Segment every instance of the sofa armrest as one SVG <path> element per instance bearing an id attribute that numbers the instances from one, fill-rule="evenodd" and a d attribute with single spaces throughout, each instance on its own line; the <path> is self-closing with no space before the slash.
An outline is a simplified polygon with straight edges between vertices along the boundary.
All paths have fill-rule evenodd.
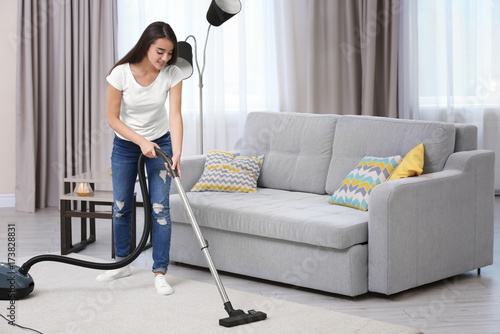
<path id="1" fill-rule="evenodd" d="M 493 263 L 494 207 L 494 152 L 486 150 L 474 150 L 454 153 L 449 157 L 443 171 L 383 183 L 374 188 L 370 197 L 368 230 L 369 268 L 369 291 L 391 294 L 466 272 Z"/>
<path id="2" fill-rule="evenodd" d="M 206 155 L 197 155 L 195 156 L 183 157 L 181 160 L 181 166 L 182 180 L 181 182 L 185 191 L 188 193 L 197 182 L 203 173 L 204 165 L 206 159 Z M 178 192 L 176 186 L 172 181 L 170 193 L 173 194 L 177 194 Z"/>

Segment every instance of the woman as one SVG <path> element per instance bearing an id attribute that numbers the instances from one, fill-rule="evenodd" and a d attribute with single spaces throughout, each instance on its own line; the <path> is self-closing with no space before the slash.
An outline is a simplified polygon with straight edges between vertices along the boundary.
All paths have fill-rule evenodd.
<path id="1" fill-rule="evenodd" d="M 173 293 L 173 289 L 168 283 L 165 276 L 169 263 L 171 228 L 169 205 L 170 178 L 165 163 L 155 154 L 155 148 L 160 148 L 172 157 L 173 167 L 181 176 L 180 161 L 182 148 L 183 128 L 181 109 L 182 77 L 179 68 L 174 65 L 177 59 L 177 39 L 171 27 L 163 22 L 154 22 L 147 27 L 133 49 L 115 65 L 107 78 L 108 86 L 107 118 L 110 126 L 115 132 L 111 161 L 114 203 L 114 214 L 113 221 L 116 261 L 120 261 L 130 254 L 131 226 L 131 215 L 134 203 L 134 192 L 137 175 L 137 162 L 141 153 L 149 158 L 146 162 L 153 219 L 152 241 L 153 245 L 153 271 L 155 275 L 155 287 L 158 293 L 165 295 Z M 122 268 L 105 272 L 97 277 L 97 281 L 108 281 L 131 275 L 130 267 L 126 266 Z M 169 94 L 169 117 L 164 105 Z"/>

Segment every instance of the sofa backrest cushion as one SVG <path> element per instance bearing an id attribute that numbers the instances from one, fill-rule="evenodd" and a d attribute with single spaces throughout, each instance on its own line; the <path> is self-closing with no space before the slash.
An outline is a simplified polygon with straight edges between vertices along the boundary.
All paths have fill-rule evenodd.
<path id="1" fill-rule="evenodd" d="M 474 125 L 470 124 L 464 124 L 454 123 L 456 131 L 455 146 L 455 152 L 474 150 L 477 149 L 478 128 Z"/>
<path id="2" fill-rule="evenodd" d="M 265 155 L 260 177 L 258 181 L 258 186 L 285 190 L 325 194 L 326 178 L 330 164 L 336 123 L 341 116 L 332 114 L 326 115 L 276 112 L 254 112 L 247 115 L 243 136 L 237 147 L 241 155 L 252 156 Z"/>
<path id="3" fill-rule="evenodd" d="M 344 115 L 337 123 L 333 145 L 332 158 L 327 178 L 326 189 L 328 194 L 333 194 L 340 186 L 342 182 L 348 174 L 364 156 L 387 157 L 397 155 L 405 156 L 409 151 L 420 143 L 424 143 L 424 164 L 423 173 L 437 172 L 442 170 L 449 155 L 453 153 L 455 148 L 455 136 L 456 130 L 454 125 L 450 123 L 399 119 L 367 116 L 350 116 Z"/>

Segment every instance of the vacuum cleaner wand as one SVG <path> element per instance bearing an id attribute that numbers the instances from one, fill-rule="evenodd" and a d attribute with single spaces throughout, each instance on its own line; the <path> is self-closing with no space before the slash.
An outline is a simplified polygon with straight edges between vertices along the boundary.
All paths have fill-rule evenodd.
<path id="1" fill-rule="evenodd" d="M 250 310 L 246 314 L 242 309 L 234 310 L 228 297 L 218 273 L 208 250 L 208 243 L 203 237 L 203 236 L 191 207 L 189 200 L 183 188 L 177 171 L 172 168 L 172 159 L 163 151 L 156 148 L 155 150 L 158 156 L 167 163 L 174 182 L 178 191 L 180 197 L 198 241 L 199 245 L 207 263 L 210 271 L 214 279 L 220 295 L 224 303 L 224 307 L 229 316 L 229 317 L 218 320 L 220 325 L 226 327 L 231 327 L 263 320 L 267 318 L 266 313 L 254 310 Z"/>

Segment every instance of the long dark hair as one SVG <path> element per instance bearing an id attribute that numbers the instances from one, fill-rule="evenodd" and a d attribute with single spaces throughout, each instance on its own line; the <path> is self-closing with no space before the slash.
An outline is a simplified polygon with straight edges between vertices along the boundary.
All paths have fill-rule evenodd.
<path id="1" fill-rule="evenodd" d="M 150 46 L 159 38 L 168 38 L 174 45 L 174 47 L 171 59 L 167 63 L 168 66 L 176 63 L 178 55 L 177 40 L 176 36 L 170 25 L 164 22 L 158 21 L 150 24 L 144 31 L 135 46 L 121 59 L 113 66 L 112 70 L 119 65 L 126 63 L 139 63 L 145 57 Z"/>

